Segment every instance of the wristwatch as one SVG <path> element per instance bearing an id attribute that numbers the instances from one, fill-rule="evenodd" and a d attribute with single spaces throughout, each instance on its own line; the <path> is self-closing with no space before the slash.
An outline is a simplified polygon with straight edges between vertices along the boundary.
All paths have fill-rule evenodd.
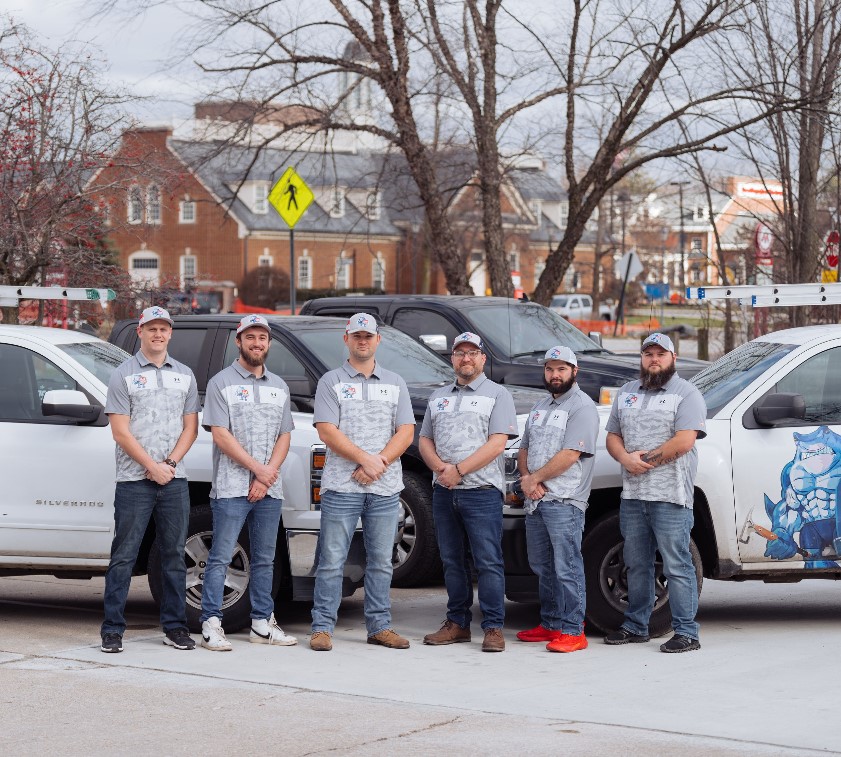
<path id="1" fill-rule="evenodd" d="M 163 462 L 173 468 L 177 468 L 177 462 L 170 458 L 166 458 Z"/>

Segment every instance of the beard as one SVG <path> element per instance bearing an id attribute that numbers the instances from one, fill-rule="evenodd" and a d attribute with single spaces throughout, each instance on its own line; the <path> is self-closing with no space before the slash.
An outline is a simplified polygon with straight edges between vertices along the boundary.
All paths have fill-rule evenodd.
<path id="1" fill-rule="evenodd" d="M 653 373 L 640 368 L 640 381 L 643 389 L 648 390 L 659 390 L 675 375 L 676 367 L 674 359 L 670 366 L 662 368 L 661 370 Z"/>
<path id="2" fill-rule="evenodd" d="M 568 380 L 554 383 L 548 382 L 544 377 L 543 382 L 545 389 L 554 395 L 561 395 L 567 393 L 576 381 L 576 376 L 571 376 Z"/>
<path id="3" fill-rule="evenodd" d="M 253 368 L 256 368 L 264 365 L 268 353 L 268 349 L 258 356 L 254 356 L 249 353 L 241 346 L 239 350 L 241 358 L 245 364 Z"/>

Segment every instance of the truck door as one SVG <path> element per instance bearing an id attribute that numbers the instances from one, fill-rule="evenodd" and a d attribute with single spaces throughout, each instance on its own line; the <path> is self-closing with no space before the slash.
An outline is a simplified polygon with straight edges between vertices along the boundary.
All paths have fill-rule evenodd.
<path id="1" fill-rule="evenodd" d="M 837 507 L 841 472 L 841 346 L 809 356 L 783 373 L 773 386 L 765 387 L 734 414 L 732 424 L 732 446 L 736 517 L 740 556 L 743 563 L 779 563 L 782 570 L 803 567 L 807 569 L 836 568 L 836 548 L 841 545 Z M 753 407 L 769 392 L 795 393 L 803 396 L 806 408 L 805 419 L 786 421 L 772 428 L 759 426 L 753 415 Z"/>
<path id="2" fill-rule="evenodd" d="M 51 360 L 24 345 L 0 344 L 0 480 L 0 552 L 5 562 L 42 565 L 51 559 L 62 558 L 62 567 L 69 567 L 66 558 L 78 558 L 81 564 L 108 559 L 112 535 L 114 482 L 114 445 L 109 426 L 104 423 L 81 426 L 64 419 L 42 415 L 41 401 L 47 391 L 55 389 L 83 390 L 79 383 Z"/>

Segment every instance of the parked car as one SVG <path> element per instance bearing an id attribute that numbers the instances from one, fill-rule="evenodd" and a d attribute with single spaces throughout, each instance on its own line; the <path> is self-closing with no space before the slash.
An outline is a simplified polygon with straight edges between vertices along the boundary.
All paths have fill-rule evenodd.
<path id="1" fill-rule="evenodd" d="M 440 575 L 441 565 L 434 533 L 431 498 L 431 474 L 421 458 L 417 444 L 421 421 L 430 395 L 434 389 L 455 379 L 449 362 L 396 329 L 382 327 L 383 340 L 377 351 L 377 361 L 404 377 L 418 422 L 413 443 L 402 458 L 405 486 L 400 499 L 403 512 L 397 548 L 397 560 L 393 580 L 394 586 L 413 586 L 429 582 Z M 327 371 L 342 364 L 348 355 L 342 338 L 347 319 L 297 316 L 266 316 L 272 330 L 273 342 L 266 366 L 289 384 L 292 406 L 299 411 L 312 412 L 317 381 Z M 228 315 L 208 316 L 176 316 L 170 348 L 171 355 L 193 368 L 199 392 L 203 398 L 208 379 L 236 358 L 235 330 L 240 316 Z M 136 321 L 121 321 L 116 324 L 109 339 L 130 352 L 137 349 Z M 522 427 L 528 411 L 541 395 L 531 390 L 513 387 L 512 391 Z M 514 472 L 509 462 L 510 474 Z"/>
<path id="2" fill-rule="evenodd" d="M 497 297 L 429 295 L 374 295 L 354 297 L 328 297 L 307 301 L 301 309 L 301 314 L 348 317 L 357 312 L 364 311 L 401 330 L 443 355 L 450 354 L 454 337 L 467 330 L 479 334 L 485 342 L 487 351 L 485 371 L 489 378 L 501 384 L 543 388 L 543 358 L 547 349 L 558 344 L 566 345 L 576 353 L 580 368 L 578 385 L 596 401 L 610 401 L 611 391 L 639 374 L 639 356 L 619 356 L 603 348 L 552 310 L 536 303 Z M 678 374 L 688 379 L 706 365 L 705 361 L 679 358 Z"/>
<path id="3" fill-rule="evenodd" d="M 557 294 L 552 297 L 549 308 L 565 318 L 573 320 L 594 320 L 593 300 L 589 295 L 573 294 Z M 616 310 L 611 300 L 599 304 L 597 320 L 613 321 L 616 316 Z"/>
<path id="4" fill-rule="evenodd" d="M 79 578 L 104 575 L 108 566 L 114 526 L 113 506 L 115 483 L 114 443 L 104 407 L 110 373 L 129 356 L 122 348 L 76 331 L 24 326 L 0 326 L 0 569 L 3 575 L 42 574 Z M 285 497 L 275 565 L 274 591 L 299 600 L 312 599 L 320 517 L 316 503 L 324 450 L 308 413 L 295 411 L 290 450 L 282 469 Z M 186 594 L 188 626 L 198 632 L 203 572 L 211 541 L 212 519 L 209 498 L 211 479 L 211 435 L 200 427 L 198 438 L 185 458 L 191 504 L 185 557 L 188 566 Z M 225 626 L 234 630 L 249 624 L 249 551 L 246 537 L 238 543 L 224 591 Z M 134 574 L 147 574 L 154 599 L 160 600 L 162 575 L 153 520 L 142 543 Z M 343 596 L 351 595 L 363 581 L 365 559 L 360 531 L 356 532 L 343 579 Z M 178 351 L 192 343 L 175 332 Z"/>

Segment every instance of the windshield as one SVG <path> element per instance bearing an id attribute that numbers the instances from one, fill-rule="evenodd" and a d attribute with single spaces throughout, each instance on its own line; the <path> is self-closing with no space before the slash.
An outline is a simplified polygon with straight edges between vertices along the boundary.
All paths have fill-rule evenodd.
<path id="1" fill-rule="evenodd" d="M 400 375 L 408 385 L 417 384 L 445 384 L 455 380 L 455 375 L 449 363 L 433 352 L 417 342 L 413 338 L 394 328 L 381 326 L 382 340 L 377 349 L 376 358 L 378 364 Z M 321 330 L 309 329 L 297 331 L 294 335 L 302 342 L 331 369 L 342 365 L 349 355 L 343 340 L 341 331 L 332 328 Z"/>
<path id="2" fill-rule="evenodd" d="M 115 345 L 102 341 L 61 344 L 57 345 L 62 351 L 69 355 L 104 384 L 108 385 L 113 370 L 130 357 L 128 353 Z"/>
<path id="3" fill-rule="evenodd" d="M 732 351 L 710 365 L 689 380 L 702 392 L 707 408 L 707 418 L 712 417 L 725 405 L 756 378 L 794 349 L 797 345 L 762 342 L 748 342 Z"/>
<path id="4" fill-rule="evenodd" d="M 599 351 L 598 345 L 557 313 L 536 303 L 515 303 L 510 305 L 500 304 L 485 304 L 464 311 L 474 326 L 473 330 L 494 347 L 495 351 L 505 358 L 520 357 L 534 354 L 541 355 L 553 346 L 562 345 L 571 348 L 574 352 Z"/>
<path id="5" fill-rule="evenodd" d="M 567 304 L 568 298 L 564 296 L 555 296 L 552 298 L 551 305 L 553 307 L 562 307 Z"/>

